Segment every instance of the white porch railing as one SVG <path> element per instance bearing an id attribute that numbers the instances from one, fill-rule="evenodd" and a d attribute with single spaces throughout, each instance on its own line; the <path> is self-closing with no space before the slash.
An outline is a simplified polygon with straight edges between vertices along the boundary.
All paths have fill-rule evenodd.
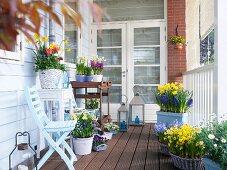
<path id="1" fill-rule="evenodd" d="M 214 97 L 217 96 L 213 93 L 215 93 L 214 86 L 214 65 L 212 64 L 191 71 L 185 72 L 183 75 L 183 82 L 186 89 L 193 91 L 193 106 L 189 115 L 189 123 L 192 125 L 199 125 L 200 122 L 206 123 L 210 120 L 211 116 L 214 112 Z"/>

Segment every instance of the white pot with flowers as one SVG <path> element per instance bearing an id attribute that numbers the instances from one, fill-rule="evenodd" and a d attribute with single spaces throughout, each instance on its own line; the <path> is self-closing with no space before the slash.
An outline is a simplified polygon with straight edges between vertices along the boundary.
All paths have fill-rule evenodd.
<path id="1" fill-rule="evenodd" d="M 41 37 L 37 34 L 34 34 L 34 38 L 37 44 L 36 50 L 33 51 L 35 55 L 34 70 L 39 73 L 40 85 L 41 83 L 41 88 L 46 89 L 50 89 L 57 88 L 58 86 L 59 81 L 65 70 L 65 65 L 60 62 L 64 59 L 60 56 L 62 52 L 62 50 L 61 46 L 62 42 L 59 46 L 55 43 L 51 43 L 48 48 L 46 42 L 48 41 L 48 37 L 47 36 Z M 62 41 L 66 44 L 69 42 L 64 40 Z M 32 42 L 28 39 L 27 40 L 28 42 Z"/>
<path id="2" fill-rule="evenodd" d="M 104 127 L 104 134 L 107 139 L 111 139 L 113 137 L 111 136 L 117 134 L 119 130 L 119 126 L 111 122 L 109 122 L 105 124 Z"/>
<path id="3" fill-rule="evenodd" d="M 102 72 L 104 64 L 105 58 L 103 57 L 94 56 L 90 61 L 91 68 L 92 68 L 94 73 L 93 78 L 93 82 L 101 82 L 103 77 Z"/>

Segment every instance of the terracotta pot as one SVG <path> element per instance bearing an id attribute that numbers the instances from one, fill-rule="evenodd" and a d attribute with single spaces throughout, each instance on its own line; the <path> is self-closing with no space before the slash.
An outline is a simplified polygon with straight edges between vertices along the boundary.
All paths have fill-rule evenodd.
<path id="1" fill-rule="evenodd" d="M 178 49 L 182 49 L 183 48 L 183 44 L 181 43 L 176 43 L 176 46 L 174 46 Z"/>

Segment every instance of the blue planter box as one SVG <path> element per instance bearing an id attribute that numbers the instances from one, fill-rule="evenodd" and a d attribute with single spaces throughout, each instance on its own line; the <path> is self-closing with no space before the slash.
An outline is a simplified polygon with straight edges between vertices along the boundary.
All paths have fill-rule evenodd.
<path id="1" fill-rule="evenodd" d="M 204 158 L 205 168 L 207 170 L 221 170 L 221 168 L 219 164 L 215 162 L 208 158 Z"/>
<path id="2" fill-rule="evenodd" d="M 179 122 L 188 123 L 188 113 L 182 113 L 184 114 L 178 113 L 166 112 L 158 111 L 156 112 L 157 116 L 157 123 L 165 123 L 170 124 L 177 120 Z"/>

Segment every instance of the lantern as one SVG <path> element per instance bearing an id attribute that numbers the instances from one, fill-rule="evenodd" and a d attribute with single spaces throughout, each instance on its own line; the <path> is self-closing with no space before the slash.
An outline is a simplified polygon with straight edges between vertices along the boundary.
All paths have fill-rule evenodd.
<path id="1" fill-rule="evenodd" d="M 129 125 L 144 125 L 144 121 L 145 109 L 145 104 L 143 100 L 139 95 L 139 93 L 136 93 L 136 94 L 133 98 L 129 104 Z"/>
<path id="2" fill-rule="evenodd" d="M 10 170 L 14 169 L 21 170 L 30 170 L 37 169 L 36 167 L 37 159 L 35 150 L 31 147 L 30 142 L 30 136 L 28 132 L 18 132 L 15 137 L 15 146 L 9 156 L 9 168 Z M 27 137 L 27 142 L 18 144 L 18 137 Z"/>
<path id="3" fill-rule="evenodd" d="M 121 131 L 127 131 L 128 129 L 128 110 L 125 104 L 126 103 L 122 103 L 119 109 L 118 110 L 118 122 L 120 130 Z"/>

